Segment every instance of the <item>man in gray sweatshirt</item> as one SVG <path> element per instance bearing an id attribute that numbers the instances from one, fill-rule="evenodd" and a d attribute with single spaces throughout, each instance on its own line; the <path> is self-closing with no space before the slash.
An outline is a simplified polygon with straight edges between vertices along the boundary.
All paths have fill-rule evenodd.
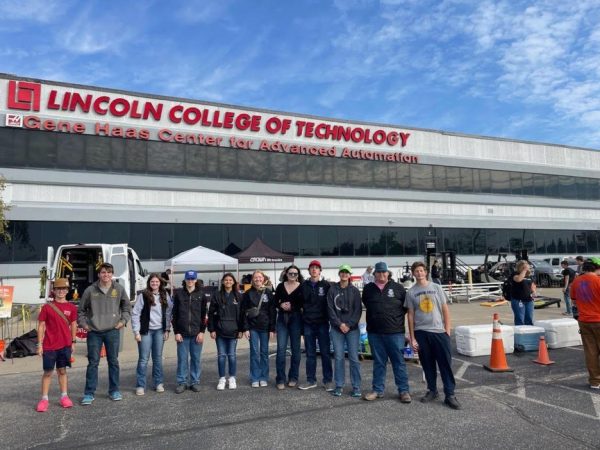
<path id="1" fill-rule="evenodd" d="M 87 288 L 83 294 L 80 303 L 78 317 L 78 326 L 88 331 L 87 338 L 88 364 L 86 374 L 86 383 L 82 405 L 89 405 L 93 402 L 98 379 L 98 368 L 102 346 L 105 346 L 109 375 L 109 397 L 114 401 L 122 400 L 122 396 L 119 390 L 119 367 L 118 356 L 120 336 L 120 329 L 124 327 L 131 318 L 131 309 L 128 296 L 123 287 L 112 279 L 114 270 L 112 264 L 104 263 L 99 266 L 98 273 L 98 280 Z"/>

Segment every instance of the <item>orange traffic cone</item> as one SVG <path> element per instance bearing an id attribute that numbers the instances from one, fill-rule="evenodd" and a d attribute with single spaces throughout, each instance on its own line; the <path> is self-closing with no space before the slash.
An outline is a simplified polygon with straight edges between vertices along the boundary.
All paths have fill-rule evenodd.
<path id="1" fill-rule="evenodd" d="M 484 365 L 484 368 L 493 372 L 512 372 L 513 370 L 508 366 L 504 349 L 499 320 L 499 314 L 496 312 L 493 316 L 493 331 L 491 349 L 490 361 L 489 365 Z"/>
<path id="2" fill-rule="evenodd" d="M 100 356 L 101 358 L 106 357 L 106 350 L 104 344 L 101 349 Z"/>
<path id="3" fill-rule="evenodd" d="M 555 363 L 549 359 L 549 356 L 544 336 L 540 336 L 539 342 L 538 355 L 537 359 L 533 360 L 533 362 L 543 365 L 549 365 Z"/>

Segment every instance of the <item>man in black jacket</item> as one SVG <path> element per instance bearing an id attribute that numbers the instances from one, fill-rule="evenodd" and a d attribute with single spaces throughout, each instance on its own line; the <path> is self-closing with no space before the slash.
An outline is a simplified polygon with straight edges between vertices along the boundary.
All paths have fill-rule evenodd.
<path id="1" fill-rule="evenodd" d="M 403 353 L 405 342 L 405 318 L 406 310 L 404 306 L 406 292 L 403 286 L 389 279 L 388 267 L 385 262 L 378 262 L 375 266 L 375 282 L 371 283 L 364 287 L 362 295 L 362 301 L 366 308 L 366 315 L 368 338 L 373 357 L 373 391 L 364 395 L 364 399 L 369 401 L 384 397 L 386 371 L 388 358 L 391 362 L 395 380 L 399 394 L 399 398 L 402 403 L 411 403 L 411 398 L 409 391 L 408 378 Z"/>
<path id="2" fill-rule="evenodd" d="M 177 344 L 177 386 L 175 392 L 179 394 L 185 392 L 189 376 L 190 389 L 195 392 L 200 392 L 199 384 L 201 371 L 200 360 L 206 326 L 205 319 L 207 312 L 207 302 L 197 281 L 197 273 L 193 270 L 185 272 L 184 282 L 185 286 L 176 290 L 173 297 L 173 313 L 172 317 L 173 327 Z"/>
<path id="3" fill-rule="evenodd" d="M 332 381 L 333 374 L 330 350 L 330 339 L 329 330 L 327 296 L 330 286 L 328 282 L 321 279 L 321 263 L 317 260 L 312 260 L 309 265 L 310 278 L 301 283 L 304 300 L 303 314 L 304 330 L 304 340 L 306 352 L 306 371 L 307 383 L 298 386 L 302 391 L 316 387 L 316 347 L 318 339 L 321 356 L 323 379 L 323 385 L 326 391 L 331 392 L 334 388 Z"/>

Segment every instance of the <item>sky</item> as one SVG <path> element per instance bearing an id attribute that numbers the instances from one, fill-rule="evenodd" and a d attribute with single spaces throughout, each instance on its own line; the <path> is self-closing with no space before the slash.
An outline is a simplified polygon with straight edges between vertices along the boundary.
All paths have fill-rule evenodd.
<path id="1" fill-rule="evenodd" d="M 21 76 L 319 116 L 462 133 L 600 149 L 600 0 L 557 1 L 487 0 L 243 0 L 139 1 L 1 0 L 0 5 L 0 71 Z"/>

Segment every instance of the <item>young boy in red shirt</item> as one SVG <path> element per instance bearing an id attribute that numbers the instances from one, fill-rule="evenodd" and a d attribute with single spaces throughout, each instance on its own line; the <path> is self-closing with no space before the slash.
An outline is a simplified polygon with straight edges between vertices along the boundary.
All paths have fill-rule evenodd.
<path id="1" fill-rule="evenodd" d="M 67 393 L 67 375 L 66 368 L 71 366 L 71 355 L 76 343 L 75 339 L 77 327 L 77 307 L 67 301 L 66 297 L 69 291 L 69 283 L 67 278 L 57 278 L 54 283 L 54 301 L 44 304 L 39 314 L 37 354 L 43 357 L 42 397 L 35 409 L 39 412 L 46 412 L 49 406 L 48 395 L 53 371 L 56 366 L 61 393 L 60 404 L 63 408 L 71 408 L 73 404 Z"/>

